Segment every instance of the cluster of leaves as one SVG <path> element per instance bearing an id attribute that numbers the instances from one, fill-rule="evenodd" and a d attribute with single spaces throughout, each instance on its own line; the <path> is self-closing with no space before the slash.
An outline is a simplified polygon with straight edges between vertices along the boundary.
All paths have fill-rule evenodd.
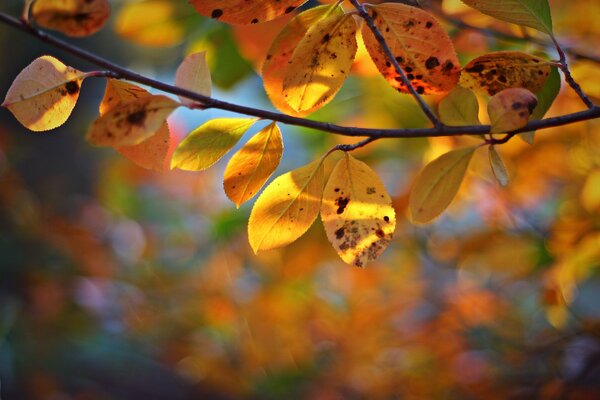
<path id="1" fill-rule="evenodd" d="M 489 145 L 491 166 L 500 183 L 505 185 L 509 179 L 502 159 L 492 143 L 495 134 L 508 134 L 525 126 L 529 120 L 542 118 L 558 93 L 560 80 L 555 62 L 517 51 L 494 52 L 475 58 L 462 68 L 448 34 L 434 16 L 421 9 L 397 3 L 385 3 L 366 7 L 375 29 L 361 23 L 355 12 L 346 11 L 337 3 L 308 9 L 295 15 L 272 43 L 261 69 L 265 90 L 275 107 L 290 115 L 305 116 L 331 101 L 348 76 L 357 52 L 359 32 L 373 63 L 390 85 L 400 92 L 414 95 L 447 93 L 438 106 L 439 119 L 446 125 L 467 127 L 479 124 L 479 97 L 486 100 L 491 127 L 489 138 L 483 138 L 483 145 Z M 350 264 L 362 267 L 379 256 L 392 238 L 396 223 L 390 197 L 375 171 L 346 152 L 326 178 L 324 163 L 330 152 L 316 161 L 278 177 L 266 187 L 254 205 L 248 226 L 249 240 L 254 252 L 285 246 L 302 236 L 320 214 L 329 239 L 342 259 Z M 86 133 L 89 142 L 98 146 L 110 146 L 143 167 L 161 170 L 171 144 L 167 117 L 179 106 L 201 110 L 202 102 L 182 97 L 177 101 L 163 95 L 153 95 L 138 86 L 109 78 L 98 118 Z M 77 101 L 83 79 L 111 76 L 101 71 L 83 72 L 67 66 L 51 56 L 42 56 L 17 75 L 3 103 L 24 126 L 34 131 L 44 131 L 58 127 L 67 120 Z M 279 164 L 283 151 L 281 131 L 273 121 L 249 140 L 229 161 L 224 178 L 225 192 L 238 206 L 257 194 Z M 417 178 L 409 200 L 411 220 L 418 223 L 430 222 L 444 211 L 457 193 L 477 146 L 450 151 L 428 164 Z M 171 168 L 198 172 L 209 168 L 234 147 L 257 120 L 250 118 L 228 118 L 209 121 L 191 132 L 177 147 L 169 163 Z M 27 4 L 24 15 L 40 25 L 73 36 L 85 36 L 100 29 L 109 16 L 108 0 L 35 0 Z M 231 24 L 253 24 L 267 21 L 292 12 L 304 2 L 295 0 L 247 2 L 240 0 L 190 2 L 200 14 Z M 547 1 L 464 1 L 467 5 L 503 20 L 553 34 Z M 185 57 L 176 74 L 176 85 L 206 97 L 211 94 L 211 77 L 203 52 Z M 384 44 L 390 49 L 393 59 L 387 56 Z M 523 137 L 530 142 L 534 137 L 530 134 Z"/>

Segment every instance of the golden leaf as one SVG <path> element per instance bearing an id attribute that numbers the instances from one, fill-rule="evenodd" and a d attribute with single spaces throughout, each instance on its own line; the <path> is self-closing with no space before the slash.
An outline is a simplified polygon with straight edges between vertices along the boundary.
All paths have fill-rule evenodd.
<path id="1" fill-rule="evenodd" d="M 293 11 L 307 0 L 288 0 L 266 1 L 230 0 L 190 0 L 190 2 L 201 15 L 209 17 L 232 24 L 253 24 L 268 21 Z"/>
<path id="2" fill-rule="evenodd" d="M 474 93 L 470 90 L 457 85 L 439 104 L 438 109 L 440 120 L 445 124 L 451 126 L 462 126 L 479 125 L 480 122 L 478 118 L 479 110 L 479 104 L 477 98 Z"/>
<path id="3" fill-rule="evenodd" d="M 402 4 L 392 3 L 385 3 L 372 7 L 370 13 L 376 25 L 382 34 L 396 60 L 403 69 L 412 85 L 418 93 L 423 94 L 443 93 L 449 91 L 456 85 L 459 76 L 460 66 L 453 44 L 445 31 L 434 16 L 420 9 Z M 365 23 L 362 30 L 365 45 L 378 69 L 391 86 L 404 93 L 408 93 L 408 89 L 401 80 L 394 67 L 383 52 L 372 31 Z"/>
<path id="4" fill-rule="evenodd" d="M 7 107 L 22 125 L 33 131 L 45 131 L 59 127 L 68 119 L 78 99 L 82 81 L 86 77 L 85 73 L 65 65 L 55 58 L 50 56 L 42 56 L 33 61 L 30 65 L 23 69 L 15 79 L 8 91 L 2 106 Z"/>
<path id="5" fill-rule="evenodd" d="M 323 164 L 321 160 L 317 160 L 305 166 L 279 176 L 266 188 L 257 200 L 252 210 L 248 224 L 249 242 L 254 252 L 273 249 L 288 245 L 304 234 L 312 224 L 318 215 L 323 194 L 324 174 Z"/>
<path id="6" fill-rule="evenodd" d="M 260 189 L 275 170 L 279 164 L 283 153 L 283 145 L 281 133 L 276 123 L 273 122 L 258 133 L 245 144 L 230 160 L 225 171 L 224 178 L 224 188 L 227 195 L 238 207 L 243 203 L 257 194 Z"/>
<path id="7" fill-rule="evenodd" d="M 495 146 L 491 145 L 489 147 L 489 158 L 491 167 L 494 175 L 498 181 L 501 186 L 507 186 L 509 181 L 508 173 L 506 169 L 505 165 L 500 155 L 496 150 Z"/>
<path id="8" fill-rule="evenodd" d="M 344 262 L 361 267 L 374 260 L 383 252 L 391 240 L 396 225 L 395 212 L 391 205 L 391 199 L 376 173 L 364 163 L 345 153 L 343 158 L 337 163 L 332 172 L 325 188 L 321 208 L 321 217 L 329 240 Z"/>
<path id="9" fill-rule="evenodd" d="M 516 88 L 510 88 L 502 91 L 492 97 L 488 104 L 488 112 L 491 124 L 491 132 L 496 133 L 502 133 L 509 132 L 524 127 L 528 122 L 531 115 L 537 104 L 537 99 L 535 95 L 526 89 Z"/>
<path id="10" fill-rule="evenodd" d="M 31 15 L 38 25 L 47 28 L 59 31 L 67 35 L 77 37 L 92 35 L 103 27 L 110 15 L 110 5 L 108 0 L 36 0 L 31 9 Z"/>

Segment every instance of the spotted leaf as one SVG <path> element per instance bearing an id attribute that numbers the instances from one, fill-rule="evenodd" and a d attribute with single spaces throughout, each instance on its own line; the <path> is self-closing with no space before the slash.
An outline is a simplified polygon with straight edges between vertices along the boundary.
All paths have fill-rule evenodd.
<path id="1" fill-rule="evenodd" d="M 36 0 L 31 9 L 31 15 L 37 24 L 43 27 L 59 31 L 70 36 L 79 37 L 91 35 L 101 29 L 110 16 L 110 5 L 108 0 Z"/>
<path id="2" fill-rule="evenodd" d="M 209 17 L 232 24 L 253 24 L 268 21 L 293 11 L 307 0 L 280 0 L 274 1 L 262 0 L 258 1 L 238 0 L 190 0 L 190 2 L 201 15 Z"/>
<path id="3" fill-rule="evenodd" d="M 551 66 L 549 62 L 541 58 L 517 51 L 502 51 L 487 54 L 474 59 L 463 68 L 460 79 L 460 85 L 477 91 L 482 91 L 492 96 L 505 89 L 512 88 L 525 88 L 532 92 L 536 92 L 542 89 L 551 71 Z"/>
<path id="4" fill-rule="evenodd" d="M 448 92 L 456 85 L 459 76 L 460 66 L 453 44 L 444 29 L 432 15 L 418 8 L 396 3 L 384 3 L 377 6 L 371 6 L 370 13 L 376 25 L 381 32 L 396 60 L 403 69 L 414 88 L 421 94 L 430 94 Z M 365 44 L 368 51 L 377 67 L 388 83 L 401 92 L 408 93 L 408 89 L 401 80 L 394 67 L 383 51 L 371 30 L 364 23 L 362 31 Z"/>
<path id="5" fill-rule="evenodd" d="M 78 100 L 81 84 L 87 74 L 65 65 L 55 58 L 50 56 L 42 56 L 35 60 L 18 74 L 8 91 L 2 106 L 8 108 L 21 124 L 32 131 L 47 131 L 61 126 L 69 117 Z"/>
<path id="6" fill-rule="evenodd" d="M 531 115 L 537 104 L 537 99 L 535 95 L 526 89 L 516 88 L 510 88 L 502 91 L 492 97 L 488 104 L 488 112 L 491 124 L 491 132 L 496 133 L 502 133 L 514 131 L 525 126 L 528 122 Z"/>
<path id="7" fill-rule="evenodd" d="M 337 163 L 332 172 L 325 188 L 321 208 L 321 217 L 329 240 L 344 262 L 359 267 L 363 267 L 378 257 L 388 245 L 394 232 L 396 223 L 395 212 L 391 205 L 391 199 L 376 173 L 364 163 L 345 153 L 344 157 Z"/>

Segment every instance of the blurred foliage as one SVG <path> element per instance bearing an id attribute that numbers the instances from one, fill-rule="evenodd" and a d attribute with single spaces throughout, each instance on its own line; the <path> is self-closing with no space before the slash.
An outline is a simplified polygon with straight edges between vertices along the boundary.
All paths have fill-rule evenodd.
<path id="1" fill-rule="evenodd" d="M 290 247 L 252 256 L 245 229 L 249 206 L 237 210 L 223 195 L 221 180 L 225 161 L 209 172 L 145 172 L 110 150 L 91 148 L 83 139 L 88 123 L 94 118 L 103 87 L 87 81 L 74 117 L 62 129 L 44 135 L 25 132 L 5 110 L 0 110 L 0 375 L 2 399 L 468 399 L 600 399 L 600 289 L 597 268 L 600 264 L 600 121 L 589 121 L 538 132 L 534 147 L 516 139 L 498 148 L 507 162 L 512 181 L 506 189 L 496 184 L 484 153 L 476 155 L 466 182 L 449 212 L 432 225 L 414 227 L 405 221 L 409 187 L 421 164 L 454 147 L 475 143 L 467 138 L 385 141 L 357 151 L 355 155 L 375 168 L 390 190 L 399 219 L 394 241 L 380 259 L 364 270 L 343 265 L 329 244 L 319 223 Z M 251 35 L 196 17 L 184 17 L 185 39 L 166 48 L 150 48 L 127 43 L 110 28 L 78 44 L 112 60 L 168 81 L 185 52 L 203 43 L 212 53 L 213 78 L 222 91 L 215 95 L 249 104 L 266 104 L 260 80 L 251 70 L 264 52 Z M 371 127 L 425 126 L 409 97 L 397 94 L 367 67 L 357 67 L 357 74 L 315 118 Z M 592 51 L 600 35 L 595 2 L 551 0 L 556 31 L 567 45 Z M 71 65 L 86 68 L 86 64 L 0 25 L 0 48 L 11 55 L 0 63 L 0 91 L 4 94 L 13 77 L 38 54 L 58 54 Z M 313 154 L 346 139 L 284 126 L 286 156 L 276 176 L 313 158 Z M 533 51 L 529 42 L 508 42 L 449 27 L 463 62 L 485 51 L 514 49 Z M 512 27 L 461 7 L 458 1 L 444 1 L 444 9 L 471 23 L 518 34 Z M 600 71 L 597 64 L 572 60 L 574 73 L 597 102 Z M 171 123 L 177 137 L 216 114 L 176 114 Z M 575 94 L 564 87 L 549 115 L 573 112 L 583 108 Z M 0 10 L 18 16 L 21 1 L 4 0 Z M 114 1 L 115 21 L 124 2 Z"/>

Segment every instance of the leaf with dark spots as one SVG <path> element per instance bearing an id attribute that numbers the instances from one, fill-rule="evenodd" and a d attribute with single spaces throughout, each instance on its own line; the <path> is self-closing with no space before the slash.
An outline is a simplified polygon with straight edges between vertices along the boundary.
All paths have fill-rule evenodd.
<path id="1" fill-rule="evenodd" d="M 219 20 L 231 24 L 239 24 L 243 25 L 269 21 L 285 14 L 288 14 L 307 1 L 305 0 L 288 0 L 266 1 L 230 0 L 190 0 L 190 2 L 201 15 Z"/>
<path id="2" fill-rule="evenodd" d="M 349 202 L 349 199 L 347 198 L 339 197 L 336 201 L 335 203 L 338 208 L 336 212 L 338 214 L 342 214 L 344 211 Z"/>

